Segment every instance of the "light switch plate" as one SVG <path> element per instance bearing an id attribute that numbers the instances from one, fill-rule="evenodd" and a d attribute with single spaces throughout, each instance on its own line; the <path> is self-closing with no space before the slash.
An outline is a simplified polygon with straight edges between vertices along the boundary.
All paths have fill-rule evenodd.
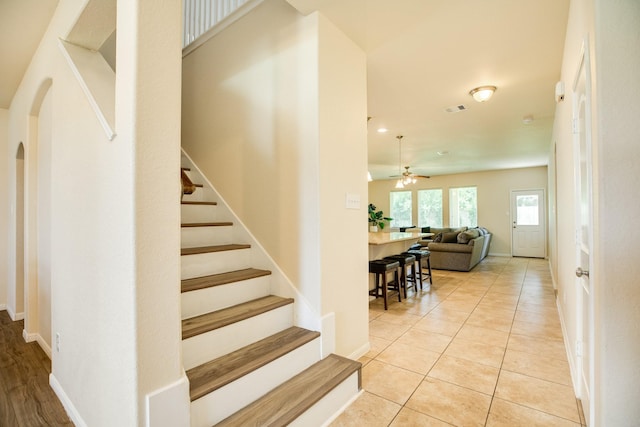
<path id="1" fill-rule="evenodd" d="M 358 194 L 354 194 L 348 193 L 346 194 L 345 203 L 345 207 L 348 209 L 360 209 L 360 195 Z"/>

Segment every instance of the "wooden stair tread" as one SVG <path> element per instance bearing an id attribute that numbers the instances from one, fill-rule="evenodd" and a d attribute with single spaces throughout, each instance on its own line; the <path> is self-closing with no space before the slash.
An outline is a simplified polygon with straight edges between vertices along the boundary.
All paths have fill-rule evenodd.
<path id="1" fill-rule="evenodd" d="M 218 245 L 201 247 L 187 248 L 181 248 L 181 255 L 190 255 L 217 252 L 234 250 L 247 249 L 252 246 L 248 244 L 227 244 L 223 245 Z"/>
<path id="2" fill-rule="evenodd" d="M 217 202 L 209 201 L 184 201 L 185 200 L 181 201 L 182 206 L 183 205 L 210 205 L 214 206 L 217 205 Z"/>
<path id="3" fill-rule="evenodd" d="M 317 402 L 353 373 L 358 372 L 358 387 L 361 388 L 360 375 L 361 363 L 332 354 L 304 371 L 216 425 L 221 426 L 236 426 L 240 425 L 247 426 L 251 425 L 258 426 L 284 426 L 289 424 Z"/>
<path id="4" fill-rule="evenodd" d="M 292 298 L 284 298 L 272 295 L 264 297 L 253 300 L 220 310 L 191 318 L 182 320 L 182 338 L 186 339 L 204 333 L 238 322 L 295 302 Z"/>
<path id="5" fill-rule="evenodd" d="M 292 327 L 211 361 L 191 369 L 187 373 L 190 384 L 190 397 L 193 401 L 222 387 L 237 379 L 242 377 L 315 339 L 320 336 L 319 332 L 311 331 L 297 327 Z"/>
<path id="6" fill-rule="evenodd" d="M 183 293 L 207 288 L 251 279 L 263 276 L 270 275 L 272 271 L 252 268 L 244 269 L 195 278 L 182 280 L 181 283 L 181 292 Z"/>
<path id="7" fill-rule="evenodd" d="M 187 167 L 181 167 L 181 170 L 186 171 L 191 171 L 191 168 Z"/>
<path id="8" fill-rule="evenodd" d="M 231 222 L 226 221 L 224 222 L 214 222 L 192 223 L 183 223 L 182 222 L 181 227 L 185 228 L 196 227 L 208 227 L 227 226 L 231 226 L 234 224 Z"/>

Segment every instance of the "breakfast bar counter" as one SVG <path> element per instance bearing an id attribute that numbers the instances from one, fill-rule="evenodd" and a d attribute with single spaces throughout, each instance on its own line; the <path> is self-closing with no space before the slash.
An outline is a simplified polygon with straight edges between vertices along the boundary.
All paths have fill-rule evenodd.
<path id="1" fill-rule="evenodd" d="M 409 232 L 392 232 L 388 233 L 380 232 L 375 233 L 369 232 L 369 260 L 380 259 L 392 255 L 399 254 L 409 249 L 410 246 L 423 238 L 433 236 L 433 233 Z"/>

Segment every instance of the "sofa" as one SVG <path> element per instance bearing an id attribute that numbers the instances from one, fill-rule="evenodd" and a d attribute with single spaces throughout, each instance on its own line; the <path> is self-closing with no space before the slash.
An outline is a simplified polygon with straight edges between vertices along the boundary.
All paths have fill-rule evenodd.
<path id="1" fill-rule="evenodd" d="M 447 228 L 438 229 L 432 228 L 430 232 L 435 233 L 432 240 L 423 240 L 419 242 L 423 247 L 426 246 L 431 253 L 430 258 L 431 268 L 438 269 L 460 271 L 469 271 L 488 255 L 492 235 L 485 228 L 481 227 L 472 228 L 463 227 L 455 229 Z"/>

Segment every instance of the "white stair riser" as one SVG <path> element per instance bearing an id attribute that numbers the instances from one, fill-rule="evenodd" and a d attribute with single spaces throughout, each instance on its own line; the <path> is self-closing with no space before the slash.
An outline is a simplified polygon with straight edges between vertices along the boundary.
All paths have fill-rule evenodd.
<path id="1" fill-rule="evenodd" d="M 287 305 L 236 323 L 186 339 L 182 340 L 183 362 L 185 370 L 187 370 L 231 352 L 283 330 L 293 325 L 293 304 Z"/>
<path id="2" fill-rule="evenodd" d="M 288 425 L 291 427 L 327 426 L 344 408 L 345 404 L 354 398 L 359 393 L 358 386 L 358 373 L 355 372 L 332 390 L 319 401 Z"/>
<path id="3" fill-rule="evenodd" d="M 225 386 L 191 403 L 191 427 L 208 427 L 216 424 L 302 371 L 318 361 L 320 357 L 320 340 L 317 338 L 312 341 L 292 351 L 272 362 Z"/>
<path id="4" fill-rule="evenodd" d="M 245 269 L 250 267 L 250 249 L 233 250 L 181 256 L 181 279 L 186 279 L 222 273 L 236 270 Z"/>
<path id="5" fill-rule="evenodd" d="M 215 200 L 215 194 L 212 189 L 201 187 L 196 187 L 195 191 L 191 194 L 185 194 L 181 197 L 183 201 L 211 201 Z"/>
<path id="6" fill-rule="evenodd" d="M 216 220 L 217 205 L 197 205 L 181 204 L 181 222 L 184 223 L 211 222 Z"/>
<path id="7" fill-rule="evenodd" d="M 209 226 L 205 227 L 181 227 L 181 248 L 197 247 L 228 244 L 232 243 L 233 229 L 232 231 L 233 226 Z"/>
<path id="8" fill-rule="evenodd" d="M 208 288 L 187 292 L 181 294 L 181 302 L 182 320 L 211 312 L 269 295 L 269 291 L 270 275 Z"/>

